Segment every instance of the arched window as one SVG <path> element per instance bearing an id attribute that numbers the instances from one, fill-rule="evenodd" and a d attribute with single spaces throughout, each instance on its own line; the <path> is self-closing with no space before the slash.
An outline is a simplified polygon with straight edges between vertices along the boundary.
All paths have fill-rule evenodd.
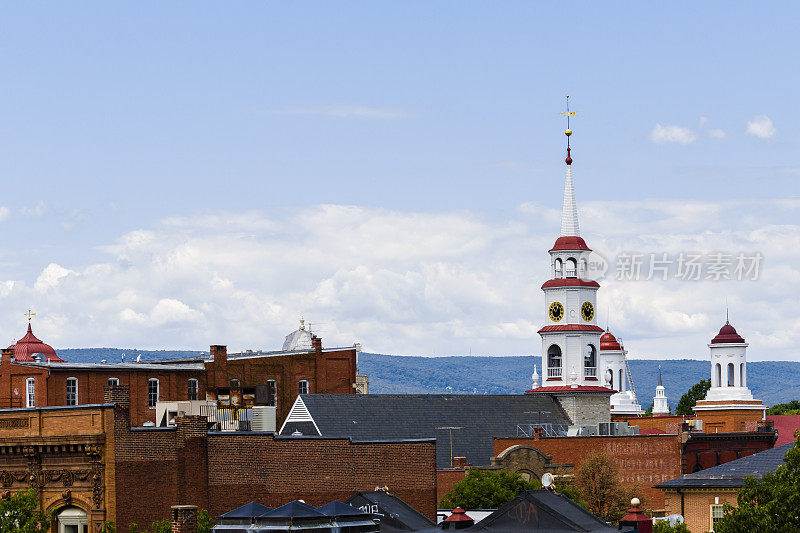
<path id="1" fill-rule="evenodd" d="M 36 406 L 35 399 L 35 378 L 26 378 L 26 407 L 32 408 Z"/>
<path id="2" fill-rule="evenodd" d="M 155 408 L 159 400 L 159 380 L 156 378 L 150 378 L 148 381 L 148 408 Z"/>
<path id="3" fill-rule="evenodd" d="M 741 362 L 740 367 L 740 386 L 742 387 L 746 387 L 746 379 L 745 364 Z"/>
<path id="4" fill-rule="evenodd" d="M 584 360 L 584 377 L 596 377 L 596 351 L 595 347 L 591 344 L 587 344 L 585 349 Z"/>
<path id="5" fill-rule="evenodd" d="M 728 384 L 727 386 L 731 387 L 735 386 L 734 383 L 734 367 L 733 363 L 728 363 L 727 367 L 728 369 L 728 373 L 727 371 L 728 377 Z"/>
<path id="6" fill-rule="evenodd" d="M 562 353 L 560 347 L 557 345 L 552 345 L 548 348 L 547 355 L 548 366 L 547 377 L 550 378 L 561 378 L 562 374 Z"/>
<path id="7" fill-rule="evenodd" d="M 609 369 L 608 372 L 609 377 L 610 375 L 609 381 L 609 385 L 611 389 L 614 389 L 614 373 L 613 369 Z"/>
<path id="8" fill-rule="evenodd" d="M 66 405 L 78 405 L 78 379 L 74 377 L 69 377 L 66 381 Z"/>
<path id="9" fill-rule="evenodd" d="M 714 386 L 719 387 L 723 386 L 722 385 L 721 376 L 721 367 L 720 363 L 715 364 L 715 369 L 714 382 L 715 380 Z"/>
<path id="10" fill-rule="evenodd" d="M 554 278 L 562 278 L 563 276 L 563 262 L 560 258 L 556 258 L 554 262 Z"/>
<path id="11" fill-rule="evenodd" d="M 580 260 L 580 264 L 579 277 L 583 278 L 586 276 L 587 270 L 587 261 L 584 257 Z"/>
<path id="12" fill-rule="evenodd" d="M 623 370 L 619 368 L 619 391 L 624 391 L 625 389 L 625 382 L 623 379 Z"/>
<path id="13" fill-rule="evenodd" d="M 231 379 L 230 382 L 230 387 L 233 388 L 241 388 L 240 380 L 236 379 Z"/>
<path id="14" fill-rule="evenodd" d="M 189 378 L 187 388 L 188 389 L 187 393 L 188 399 L 192 401 L 198 399 L 198 380 L 194 378 Z"/>
<path id="15" fill-rule="evenodd" d="M 309 385 L 307 380 L 300 380 L 298 386 L 298 393 L 301 394 L 308 394 L 309 392 Z"/>
<path id="16" fill-rule="evenodd" d="M 565 263 L 566 267 L 566 278 L 576 278 L 577 263 L 574 258 L 568 258 Z"/>

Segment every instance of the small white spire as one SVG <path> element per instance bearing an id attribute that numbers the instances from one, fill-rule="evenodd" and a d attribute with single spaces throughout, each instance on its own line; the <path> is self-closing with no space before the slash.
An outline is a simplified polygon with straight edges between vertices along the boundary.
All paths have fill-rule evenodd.
<path id="1" fill-rule="evenodd" d="M 571 165 L 567 165 L 562 212 L 561 236 L 580 236 L 577 208 L 575 198 L 574 186 L 571 169 Z"/>

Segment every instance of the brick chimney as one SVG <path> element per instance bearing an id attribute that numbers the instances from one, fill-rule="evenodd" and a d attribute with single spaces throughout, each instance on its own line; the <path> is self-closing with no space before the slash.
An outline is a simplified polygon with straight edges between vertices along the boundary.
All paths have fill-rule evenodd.
<path id="1" fill-rule="evenodd" d="M 116 385 L 118 386 L 108 386 L 104 387 L 104 403 L 115 404 L 115 408 L 124 409 L 129 409 L 130 403 L 130 395 L 128 386 Z"/>
<path id="2" fill-rule="evenodd" d="M 11 348 L 3 348 L 2 351 L 2 363 L 7 363 L 11 361 L 14 357 L 14 349 L 13 347 Z"/>
<path id="3" fill-rule="evenodd" d="M 224 345 L 210 345 L 210 351 L 213 361 L 212 365 L 213 369 L 213 381 L 209 384 L 215 387 L 224 387 L 228 386 L 227 375 L 227 347 Z"/>
<path id="4" fill-rule="evenodd" d="M 171 507 L 171 533 L 196 533 L 197 529 L 197 519 L 198 507 L 193 505 L 179 505 Z"/>
<path id="5" fill-rule="evenodd" d="M 322 351 L 322 342 L 321 338 L 316 336 L 317 335 L 313 335 L 312 338 L 312 347 L 317 355 L 321 355 Z"/>
<path id="6" fill-rule="evenodd" d="M 457 456 L 452 458 L 452 468 L 457 469 L 465 469 L 468 465 L 466 457 L 459 457 Z"/>

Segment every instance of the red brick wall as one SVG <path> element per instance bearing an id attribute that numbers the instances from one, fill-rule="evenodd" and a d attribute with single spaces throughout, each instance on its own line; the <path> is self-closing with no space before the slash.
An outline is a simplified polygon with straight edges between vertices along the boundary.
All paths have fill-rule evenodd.
<path id="1" fill-rule="evenodd" d="M 530 445 L 553 457 L 553 463 L 575 463 L 575 473 L 580 469 L 582 463 L 592 452 L 599 451 L 603 452 L 613 459 L 620 472 L 620 481 L 627 485 L 637 487 L 645 499 L 645 503 L 649 508 L 660 509 L 664 507 L 664 496 L 662 490 L 651 488 L 655 484 L 681 476 L 681 450 L 679 437 L 674 435 L 564 437 L 533 439 L 507 438 L 494 438 L 495 456 L 513 445 Z"/>
<path id="2" fill-rule="evenodd" d="M 453 486 L 457 483 L 466 478 L 466 469 L 445 469 L 437 471 L 437 505 L 448 492 L 452 490 Z"/>

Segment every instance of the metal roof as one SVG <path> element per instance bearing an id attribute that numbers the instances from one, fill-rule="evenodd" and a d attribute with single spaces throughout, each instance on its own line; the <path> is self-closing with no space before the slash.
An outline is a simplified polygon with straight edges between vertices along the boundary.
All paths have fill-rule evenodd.
<path id="1" fill-rule="evenodd" d="M 764 474 L 774 471 L 784 463 L 784 458 L 787 452 L 795 443 L 791 442 L 778 447 L 735 460 L 691 474 L 686 474 L 681 477 L 657 484 L 655 488 L 712 487 L 736 487 L 743 486 L 745 478 L 752 477 L 760 479 Z"/>
<path id="2" fill-rule="evenodd" d="M 287 437 L 297 430 L 304 435 L 318 435 L 330 437 L 351 437 L 353 441 L 394 441 L 407 439 L 436 438 L 437 468 L 451 468 L 451 431 L 452 435 L 452 456 L 465 457 L 472 465 L 488 465 L 494 453 L 493 437 L 517 437 L 517 426 L 542 423 L 569 424 L 569 419 L 560 406 L 552 397 L 545 395 L 460 395 L 413 394 L 408 395 L 309 394 L 299 396 L 279 434 Z"/>

